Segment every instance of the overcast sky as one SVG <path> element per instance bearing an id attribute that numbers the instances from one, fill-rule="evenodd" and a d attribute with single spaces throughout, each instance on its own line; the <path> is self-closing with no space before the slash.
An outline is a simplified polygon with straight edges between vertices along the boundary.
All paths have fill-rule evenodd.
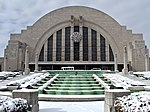
<path id="1" fill-rule="evenodd" d="M 26 26 L 30 26 L 34 24 L 37 20 L 47 13 L 59 8 L 69 6 L 75 6 L 73 5 L 82 6 L 86 6 L 98 9 L 106 13 L 112 17 L 116 20 L 122 25 L 126 25 L 128 29 L 133 29 L 131 30 L 135 33 L 143 33 L 144 37 L 145 42 L 146 40 L 146 44 L 150 49 L 150 0 L 0 0 L 0 56 L 2 57 L 4 54 L 4 49 L 5 49 L 9 39 L 11 33 L 20 33 L 22 29 L 26 29 Z"/>

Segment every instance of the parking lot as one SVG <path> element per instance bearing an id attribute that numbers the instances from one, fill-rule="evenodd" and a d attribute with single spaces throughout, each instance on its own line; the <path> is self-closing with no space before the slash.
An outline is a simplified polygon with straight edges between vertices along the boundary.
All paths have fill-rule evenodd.
<path id="1" fill-rule="evenodd" d="M 15 73 L 15 74 L 16 75 L 12 74 L 8 76 L 4 76 L 3 78 L 3 75 L 6 75 L 5 72 L 0 72 L 0 88 L 2 88 L 7 85 L 7 83 L 11 82 L 12 81 L 18 80 L 23 78 L 27 76 L 25 75 L 20 75 L 19 73 Z M 8 73 L 8 72 L 7 71 L 7 73 Z M 11 73 L 12 73 L 12 72 L 11 71 Z M 4 79 L 4 77 L 5 77 L 5 78 Z"/>

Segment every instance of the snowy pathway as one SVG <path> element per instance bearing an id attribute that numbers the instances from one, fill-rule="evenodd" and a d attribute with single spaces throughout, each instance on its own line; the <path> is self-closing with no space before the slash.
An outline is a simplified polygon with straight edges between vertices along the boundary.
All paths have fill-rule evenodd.
<path id="1" fill-rule="evenodd" d="M 40 111 L 38 112 L 104 112 L 104 101 L 100 101 L 88 102 L 49 102 L 39 101 L 39 105 Z"/>

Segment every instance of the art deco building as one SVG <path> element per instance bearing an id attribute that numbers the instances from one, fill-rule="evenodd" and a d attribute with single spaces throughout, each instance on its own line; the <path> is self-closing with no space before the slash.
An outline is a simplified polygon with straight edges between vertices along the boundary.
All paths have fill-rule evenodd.
<path id="1" fill-rule="evenodd" d="M 72 6 L 58 9 L 51 12 L 47 14 L 41 18 L 31 26 L 27 26 L 27 30 L 22 30 L 20 34 L 11 34 L 10 39 L 4 53 L 4 70 L 24 70 L 25 63 L 29 63 L 29 67 L 31 71 L 35 71 L 35 62 L 38 63 L 38 70 L 59 70 L 65 66 L 73 66 L 77 69 L 84 69 L 88 70 L 93 68 L 97 68 L 115 70 L 115 63 L 117 63 L 118 69 L 120 72 L 123 68 L 124 58 L 124 48 L 126 45 L 128 59 L 127 60 L 129 70 L 138 71 L 143 71 L 149 68 L 149 55 L 148 50 L 143 39 L 143 34 L 138 34 L 132 33 L 132 30 L 127 30 L 126 26 L 122 26 L 114 19 L 105 13 L 95 9 L 87 7 L 79 6 Z"/>

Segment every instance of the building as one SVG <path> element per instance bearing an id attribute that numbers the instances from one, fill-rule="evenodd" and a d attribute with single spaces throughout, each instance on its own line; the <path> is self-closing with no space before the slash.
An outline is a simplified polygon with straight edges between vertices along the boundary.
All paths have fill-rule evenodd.
<path id="1" fill-rule="evenodd" d="M 122 26 L 114 19 L 105 13 L 95 9 L 87 7 L 79 6 L 69 6 L 71 7 L 66 7 L 55 10 L 45 15 L 36 22 L 31 26 L 27 26 L 27 30 L 22 30 L 20 34 L 11 34 L 10 39 L 4 53 L 4 70 L 12 71 L 17 70 L 24 70 L 24 67 L 30 68 L 30 71 L 39 70 L 59 70 L 65 66 L 72 66 L 76 69 L 88 69 L 97 68 L 115 70 L 115 66 L 120 72 L 123 68 L 124 60 L 124 48 L 126 48 L 127 54 L 127 59 L 128 69 L 134 71 L 142 71 L 149 70 L 149 51 L 145 44 L 142 34 L 138 34 L 132 33 L 132 30 L 127 30 L 126 26 Z M 117 66 L 114 65 L 117 64 Z"/>

